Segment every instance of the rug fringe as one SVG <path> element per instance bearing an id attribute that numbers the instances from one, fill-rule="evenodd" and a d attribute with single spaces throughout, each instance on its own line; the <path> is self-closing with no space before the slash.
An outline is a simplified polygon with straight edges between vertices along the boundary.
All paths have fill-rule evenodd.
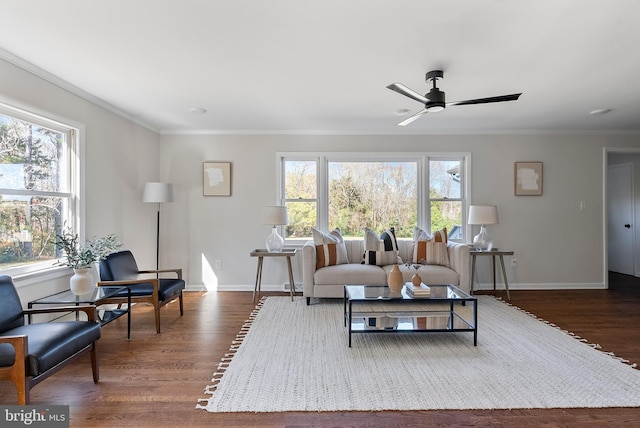
<path id="1" fill-rule="evenodd" d="M 244 322 L 236 336 L 236 337 L 231 343 L 229 350 L 229 352 L 225 353 L 216 367 L 216 370 L 213 374 L 211 380 L 212 384 L 206 386 L 203 393 L 210 395 L 214 394 L 233 358 L 244 341 L 257 315 L 269 296 L 263 296 L 260 300 L 249 316 Z M 198 403 L 203 402 L 208 402 L 210 398 L 199 398 Z M 205 409 L 207 407 L 200 404 L 196 404 L 196 409 Z"/>
<path id="2" fill-rule="evenodd" d="M 498 296 L 490 296 L 497 300 L 502 302 L 509 306 L 518 310 L 523 313 L 528 315 L 535 319 L 555 328 L 567 334 L 577 340 L 584 343 L 589 346 L 606 354 L 610 356 L 614 359 L 621 362 L 626 364 L 635 369 L 638 369 L 637 363 L 632 363 L 628 360 L 617 356 L 612 352 L 608 351 L 602 351 L 600 345 L 596 343 L 591 343 L 586 339 L 579 336 L 572 332 L 563 329 L 558 326 L 557 325 L 537 316 L 536 315 L 513 304 L 509 302 L 504 300 Z"/>

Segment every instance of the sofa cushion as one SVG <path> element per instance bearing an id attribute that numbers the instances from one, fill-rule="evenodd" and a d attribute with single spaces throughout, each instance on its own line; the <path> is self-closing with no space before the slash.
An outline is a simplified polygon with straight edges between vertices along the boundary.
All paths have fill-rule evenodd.
<path id="1" fill-rule="evenodd" d="M 314 285 L 339 285 L 356 284 L 379 285 L 385 285 L 387 281 L 387 275 L 382 267 L 371 265 L 350 263 L 321 268 L 317 269 L 314 274 Z"/>
<path id="2" fill-rule="evenodd" d="M 312 228 L 313 239 L 316 250 L 316 267 L 319 268 L 334 265 L 348 263 L 347 253 L 344 241 L 339 227 L 328 233 L 322 232 L 314 228 Z"/>
<path id="3" fill-rule="evenodd" d="M 365 237 L 364 241 L 365 249 L 362 263 L 365 264 L 383 266 L 392 264 L 403 263 L 399 256 L 398 246 L 393 226 L 378 236 L 376 232 L 368 228 L 365 228 Z"/>
<path id="4" fill-rule="evenodd" d="M 422 282 L 428 285 L 445 284 L 451 284 L 456 285 L 460 284 L 460 275 L 454 270 L 445 266 L 435 265 L 419 265 L 417 270 L 412 267 L 405 265 L 399 265 L 399 268 L 402 273 L 404 282 L 409 282 L 415 273 L 421 276 Z M 385 266 L 384 270 L 387 277 L 393 266 Z"/>
<path id="5" fill-rule="evenodd" d="M 420 228 L 416 227 L 414 231 L 414 235 L 410 259 L 410 263 L 434 265 L 449 266 L 449 258 L 447 246 L 447 228 L 436 231 L 432 236 L 428 233 Z"/>
<path id="6" fill-rule="evenodd" d="M 172 278 L 160 278 L 158 286 L 159 296 L 160 301 L 165 301 L 170 300 L 174 297 L 179 296 L 180 291 L 184 289 L 186 285 L 184 279 Z M 146 283 L 139 283 L 133 284 L 129 287 L 131 291 L 131 297 L 139 297 L 152 295 L 154 290 L 152 282 Z M 112 297 L 122 298 L 126 298 L 128 294 L 128 290 L 125 288 L 112 295 Z"/>
<path id="7" fill-rule="evenodd" d="M 28 375 L 35 377 L 49 370 L 61 361 L 71 356 L 99 339 L 101 335 L 101 329 L 99 324 L 95 322 L 75 322 L 57 322 L 30 324 L 21 326 L 4 332 L 4 336 L 15 336 L 24 335 L 28 336 Z"/>

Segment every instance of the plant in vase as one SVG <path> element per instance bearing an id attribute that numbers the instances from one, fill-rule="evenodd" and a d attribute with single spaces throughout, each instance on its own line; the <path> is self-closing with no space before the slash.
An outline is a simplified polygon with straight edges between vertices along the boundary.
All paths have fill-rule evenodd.
<path id="1" fill-rule="evenodd" d="M 70 287 L 72 292 L 77 295 L 85 294 L 90 291 L 93 283 L 93 279 L 90 272 L 93 263 L 105 259 L 107 255 L 121 247 L 121 244 L 113 234 L 99 238 L 93 238 L 89 240 L 84 244 L 80 244 L 78 234 L 69 228 L 65 228 L 62 233 L 56 235 L 54 243 L 57 249 L 61 250 L 65 256 L 65 260 L 58 260 L 55 264 L 58 266 L 67 266 L 74 269 L 74 274 L 70 280 Z"/>

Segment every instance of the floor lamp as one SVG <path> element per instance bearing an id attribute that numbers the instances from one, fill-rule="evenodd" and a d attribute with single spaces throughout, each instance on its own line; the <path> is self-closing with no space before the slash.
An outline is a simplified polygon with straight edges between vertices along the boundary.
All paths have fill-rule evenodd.
<path id="1" fill-rule="evenodd" d="M 157 203 L 157 219 L 156 242 L 156 270 L 159 270 L 159 244 L 160 222 L 160 203 L 173 202 L 173 187 L 171 183 L 153 182 L 149 182 L 145 184 L 143 199 L 143 203 Z"/>

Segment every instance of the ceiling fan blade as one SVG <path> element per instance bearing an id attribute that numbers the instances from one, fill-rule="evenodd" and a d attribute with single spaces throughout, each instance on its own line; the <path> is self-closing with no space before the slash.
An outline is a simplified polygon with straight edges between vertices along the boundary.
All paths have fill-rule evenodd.
<path id="1" fill-rule="evenodd" d="M 418 93 L 404 85 L 400 83 L 394 83 L 387 86 L 387 88 L 406 96 L 424 104 L 426 104 L 428 101 L 424 96 Z"/>
<path id="2" fill-rule="evenodd" d="M 460 105 L 467 105 L 476 104 L 491 103 L 507 101 L 514 101 L 518 99 L 521 93 L 517 93 L 519 94 L 514 94 L 499 96 L 477 99 L 460 101 L 452 102 L 446 104 L 447 106 Z"/>
<path id="3" fill-rule="evenodd" d="M 418 112 L 401 122 L 397 123 L 397 126 L 405 126 L 416 120 L 428 112 L 426 108 Z"/>

